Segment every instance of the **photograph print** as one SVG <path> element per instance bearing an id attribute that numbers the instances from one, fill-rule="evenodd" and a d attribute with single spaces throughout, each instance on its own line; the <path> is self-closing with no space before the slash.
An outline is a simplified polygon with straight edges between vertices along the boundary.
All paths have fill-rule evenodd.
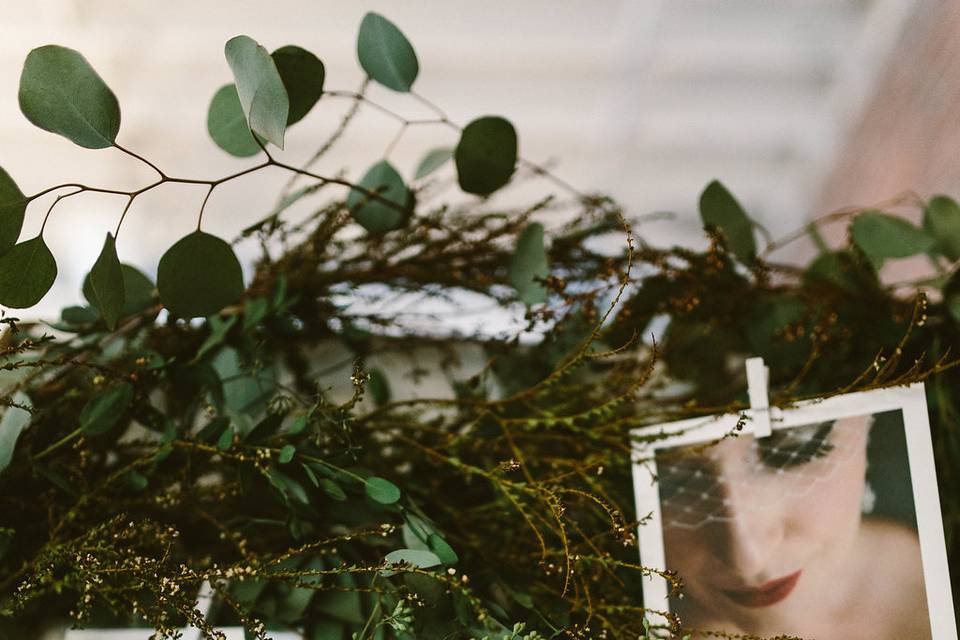
<path id="1" fill-rule="evenodd" d="M 785 635 L 822 640 L 957 638 L 923 385 L 838 396 L 775 413 L 770 436 L 754 437 L 750 421 L 731 414 L 640 428 L 636 431 L 634 477 L 638 512 L 641 561 L 645 566 L 675 573 L 683 586 L 674 590 L 664 577 L 653 576 L 644 583 L 644 606 L 650 611 L 667 611 L 679 617 L 685 632 L 704 630 L 769 637 Z M 652 625 L 665 623 L 664 617 L 647 614 Z"/>

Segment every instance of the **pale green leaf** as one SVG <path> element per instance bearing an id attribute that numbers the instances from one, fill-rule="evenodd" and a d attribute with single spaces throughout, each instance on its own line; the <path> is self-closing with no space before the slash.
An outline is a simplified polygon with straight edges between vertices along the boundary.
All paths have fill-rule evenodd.
<path id="1" fill-rule="evenodd" d="M 209 135 L 219 147 L 231 155 L 239 157 L 250 157 L 262 151 L 249 127 L 235 85 L 231 83 L 220 88 L 215 94 L 210 104 L 207 117 L 207 127 Z"/>
<path id="2" fill-rule="evenodd" d="M 437 148 L 430 151 L 422 158 L 415 172 L 414 179 L 421 179 L 432 173 L 441 167 L 453 157 L 454 150 L 450 148 L 445 147 L 443 148 Z"/>
<path id="3" fill-rule="evenodd" d="M 387 563 L 394 564 L 406 563 L 415 567 L 424 569 L 433 567 L 442 564 L 441 560 L 434 552 L 418 549 L 398 549 L 387 554 L 385 560 Z"/>
<path id="4" fill-rule="evenodd" d="M 233 74 L 240 102 L 250 128 L 255 133 L 260 135 L 281 149 L 284 145 L 284 135 L 290 108 L 288 95 L 274 61 L 266 49 L 247 36 L 241 35 L 230 39 L 225 46 L 225 56 Z"/>
<path id="5" fill-rule="evenodd" d="M 549 263 L 544 244 L 544 227 L 538 223 L 531 223 L 524 230 L 518 239 L 517 246 L 509 267 L 509 277 L 511 283 L 517 291 L 519 299 L 528 306 L 543 303 L 548 299 L 548 291 L 545 286 L 535 279 L 545 279 L 549 274 Z"/>
<path id="6" fill-rule="evenodd" d="M 21 406 L 10 406 L 5 409 L 0 420 L 0 473 L 4 470 L 11 462 L 16 443 L 21 433 L 28 425 L 31 419 L 31 412 L 21 407 L 28 407 L 32 406 L 28 397 L 21 391 L 17 391 L 11 398 L 12 402 Z"/>
<path id="7" fill-rule="evenodd" d="M 401 495 L 399 488 L 391 482 L 383 478 L 373 476 L 366 479 L 365 484 L 365 490 L 367 495 L 376 502 L 383 504 L 391 504 L 395 503 L 400 499 Z"/>

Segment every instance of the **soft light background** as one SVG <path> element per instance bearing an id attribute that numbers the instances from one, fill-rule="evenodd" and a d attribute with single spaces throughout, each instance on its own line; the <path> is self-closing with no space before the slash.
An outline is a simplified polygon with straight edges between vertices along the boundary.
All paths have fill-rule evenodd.
<path id="1" fill-rule="evenodd" d="M 28 194 L 64 180 L 129 189 L 154 178 L 149 169 L 114 150 L 89 151 L 34 127 L 18 112 L 16 94 L 22 61 L 31 48 L 52 42 L 79 49 L 118 95 L 124 117 L 118 141 L 180 177 L 219 177 L 253 163 L 228 157 L 209 141 L 205 128 L 206 108 L 215 90 L 231 78 L 222 50 L 226 39 L 244 32 L 271 49 L 293 42 L 314 51 L 327 64 L 327 89 L 355 89 L 363 78 L 355 57 L 355 36 L 363 13 L 374 9 L 397 23 L 415 45 L 422 67 L 415 87 L 461 123 L 490 112 L 510 118 L 519 130 L 522 156 L 537 162 L 556 162 L 556 173 L 584 190 L 610 192 L 634 214 L 665 210 L 677 212 L 676 221 L 653 223 L 638 230 L 650 241 L 702 244 L 695 204 L 701 189 L 711 179 L 720 178 L 776 237 L 833 207 L 881 201 L 907 188 L 960 194 L 954 151 L 960 129 L 954 116 L 960 81 L 953 62 L 960 39 L 956 4 L 945 0 L 562 0 L 422 0 L 351 2 L 324 0 L 118 2 L 103 0 L 39 0 L 5 5 L 0 38 L 0 163 Z M 122 197 L 85 194 L 60 203 L 45 233 L 61 267 L 57 283 L 38 308 L 17 315 L 54 317 L 62 306 L 80 301 L 79 285 L 124 204 Z M 152 275 L 163 250 L 191 229 L 205 189 L 174 184 L 137 199 L 118 242 L 120 257 Z M 217 189 L 208 206 L 204 229 L 228 237 L 269 210 L 287 176 L 277 169 Z M 345 168 L 354 179 L 382 155 L 398 125 L 368 108 L 351 133 L 317 169 L 330 174 Z M 306 120 L 291 129 L 283 158 L 295 163 L 303 160 L 336 125 L 347 102 L 324 98 Z M 390 158 L 409 177 L 424 150 L 456 140 L 443 128 L 423 127 L 410 130 Z M 426 115 L 419 105 L 384 88 L 373 88 L 370 96 L 414 118 Z M 23 238 L 36 233 L 49 198 L 32 205 Z M 804 253 L 800 245 L 785 254 L 787 258 Z"/>

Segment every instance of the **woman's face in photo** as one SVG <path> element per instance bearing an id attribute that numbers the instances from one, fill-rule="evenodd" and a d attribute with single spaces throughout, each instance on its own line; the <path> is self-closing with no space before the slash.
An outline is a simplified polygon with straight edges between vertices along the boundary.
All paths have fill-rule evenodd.
<path id="1" fill-rule="evenodd" d="M 746 620 L 773 614 L 779 616 L 827 594 L 836 580 L 836 562 L 849 552 L 859 528 L 865 479 L 867 437 L 872 416 L 860 416 L 776 431 L 769 437 L 757 440 L 748 435 L 728 438 L 710 447 L 688 447 L 662 452 L 657 456 L 667 567 L 677 572 L 683 580 L 687 606 L 709 607 L 701 615 Z"/>

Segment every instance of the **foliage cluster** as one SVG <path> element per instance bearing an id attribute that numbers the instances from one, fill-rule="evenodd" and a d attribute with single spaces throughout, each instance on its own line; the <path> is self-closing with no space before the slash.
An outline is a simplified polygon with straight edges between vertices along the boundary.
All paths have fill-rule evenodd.
<path id="1" fill-rule="evenodd" d="M 216 91 L 206 120 L 212 140 L 229 154 L 267 158 L 244 171 L 215 180 L 177 179 L 117 143 L 121 112 L 112 92 L 79 53 L 53 45 L 31 51 L 24 67 L 19 104 L 30 121 L 88 148 L 115 148 L 153 167 L 159 179 L 133 192 L 66 183 L 27 197 L 0 169 L 0 305 L 29 308 L 45 294 L 56 276 L 56 262 L 41 237 L 19 241 L 27 205 L 50 193 L 58 200 L 89 191 L 115 193 L 127 201 L 84 285 L 87 306 L 66 308 L 56 324 L 24 323 L 5 315 L 0 354 L 0 604 L 0 637 L 32 637 L 43 623 L 64 618 L 85 626 L 148 625 L 163 639 L 189 623 L 218 638 L 216 627 L 240 624 L 256 639 L 289 627 L 319 638 L 632 638 L 681 633 L 682 621 L 667 615 L 644 620 L 640 581 L 653 571 L 638 564 L 635 531 L 646 516 L 632 512 L 630 429 L 665 419 L 744 408 L 743 357 L 761 354 L 770 365 L 776 402 L 929 378 L 950 549 L 957 547 L 957 383 L 949 353 L 960 336 L 960 289 L 953 274 L 960 254 L 960 207 L 942 195 L 925 203 L 922 229 L 880 208 L 836 212 L 787 238 L 758 247 L 758 228 L 724 186 L 714 181 L 701 194 L 700 213 L 711 240 L 707 251 L 652 247 L 632 232 L 643 225 L 607 198 L 581 193 L 518 155 L 517 132 L 503 117 L 484 116 L 461 128 L 425 99 L 437 118 L 408 120 L 358 92 L 327 91 L 323 62 L 299 46 L 271 52 L 239 35 L 224 50 L 235 81 Z M 123 218 L 139 194 L 171 181 L 215 187 L 272 165 L 313 182 L 282 194 L 278 206 L 240 234 L 284 249 L 277 257 L 265 250 L 248 284 L 229 242 L 197 229 L 169 248 L 157 269 L 157 283 L 118 259 L 117 242 Z M 395 115 L 401 134 L 417 123 L 450 127 L 459 138 L 455 148 L 430 150 L 408 183 L 387 158 L 377 160 L 356 184 L 281 161 L 270 151 L 318 100 L 335 97 L 351 100 L 343 121 L 310 162 L 332 149 L 361 106 Z M 543 335 L 535 346 L 492 335 L 459 336 L 414 331 L 389 304 L 400 295 L 455 304 L 466 295 L 483 296 L 499 308 L 526 309 L 527 328 Z M 391 352 L 417 359 L 428 349 L 451 366 L 464 357 L 464 345 L 482 348 L 486 363 L 454 382 L 450 398 L 392 398 L 395 383 L 418 372 L 367 370 L 364 362 Z M 369 13 L 360 27 L 357 56 L 370 81 L 410 93 L 420 68 L 413 48 L 395 24 Z M 885 260 L 926 253 L 938 275 L 928 282 L 888 286 L 877 275 Z M 505 207 L 490 197 L 508 184 L 534 179 L 561 191 L 523 208 Z M 771 254 L 805 234 L 821 243 L 821 253 L 805 268 L 776 264 Z M 849 246 L 831 251 L 819 239 L 818 225 L 849 222 Z M 205 581 L 215 592 L 215 608 L 207 618 L 197 613 L 196 592 Z M 642 335 L 657 318 L 670 318 L 659 344 L 645 342 Z M 287 216 L 291 203 L 308 197 L 314 208 L 303 220 Z M 450 203 L 451 172 L 461 191 L 481 197 Z M 933 303 L 912 294 L 920 284 L 939 296 Z M 349 354 L 344 361 L 332 360 L 330 344 Z M 345 196 L 321 199 L 334 186 L 345 187 Z M 346 394 L 331 388 L 331 380 L 348 381 Z M 365 297 L 365 311 L 348 302 Z"/>

